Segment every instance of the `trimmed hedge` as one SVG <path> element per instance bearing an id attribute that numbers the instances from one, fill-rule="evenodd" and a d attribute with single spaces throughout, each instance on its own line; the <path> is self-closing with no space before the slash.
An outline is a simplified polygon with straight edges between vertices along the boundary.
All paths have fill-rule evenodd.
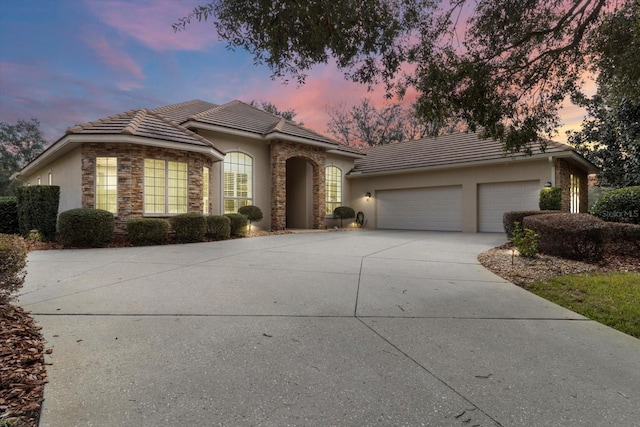
<path id="1" fill-rule="evenodd" d="M 540 210 L 546 211 L 553 210 L 560 211 L 562 207 L 561 204 L 562 188 L 558 187 L 550 187 L 548 188 L 544 188 L 540 190 L 539 202 L 539 206 Z"/>
<path id="2" fill-rule="evenodd" d="M 525 217 L 534 215 L 538 215 L 556 213 L 560 213 L 560 211 L 512 211 L 503 213 L 503 226 L 509 240 L 513 237 L 513 232 L 515 229 L 515 222 L 522 224 Z"/>
<path id="3" fill-rule="evenodd" d="M 640 186 L 635 186 L 613 190 L 602 195 L 592 207 L 590 213 L 606 221 L 615 222 L 623 222 L 636 224 L 640 224 Z"/>
<path id="4" fill-rule="evenodd" d="M 353 208 L 346 206 L 340 206 L 336 208 L 335 208 L 333 212 L 333 218 L 336 219 L 340 219 L 340 226 L 342 229 L 343 223 L 343 219 L 346 219 L 355 218 L 356 216 L 355 210 Z"/>
<path id="5" fill-rule="evenodd" d="M 640 224 L 618 223 L 611 222 L 607 224 L 608 228 L 607 237 L 608 249 L 619 254 L 634 255 L 632 254 L 640 255 Z"/>
<path id="6" fill-rule="evenodd" d="M 47 186 L 39 185 L 37 186 L 29 186 L 19 187 L 14 190 L 17 198 L 18 216 L 20 233 L 25 236 L 32 230 L 38 230 L 43 238 L 48 241 L 54 241 L 56 237 L 56 226 L 60 195 L 60 186 Z"/>
<path id="7" fill-rule="evenodd" d="M 0 197 L 0 234 L 20 234 L 18 215 L 17 199 L 14 197 Z"/>
<path id="8" fill-rule="evenodd" d="M 203 242 L 205 234 L 207 230 L 207 225 L 205 217 L 199 213 L 185 213 L 170 218 L 170 222 L 175 234 L 175 240 L 180 243 L 188 243 Z"/>
<path id="9" fill-rule="evenodd" d="M 15 235 L 4 234 L 0 234 L 0 304 L 5 304 L 9 302 L 12 294 L 19 290 L 24 284 L 26 261 L 28 251 L 23 238 Z"/>
<path id="10" fill-rule="evenodd" d="M 211 215 L 206 217 L 207 227 L 207 236 L 215 240 L 225 240 L 229 238 L 231 233 L 231 221 L 228 217 L 220 215 Z"/>
<path id="11" fill-rule="evenodd" d="M 605 244 L 609 230 L 606 223 L 598 218 L 588 214 L 566 213 L 551 214 L 528 216 L 524 218 L 524 227 L 534 231 L 540 236 L 538 252 L 565 258 L 592 262 L 602 260 L 605 248 Z"/>
<path id="12" fill-rule="evenodd" d="M 244 215 L 248 218 L 250 224 L 255 221 L 259 221 L 263 219 L 263 214 L 260 208 L 254 205 L 247 205 L 239 208 L 237 213 Z"/>
<path id="13" fill-rule="evenodd" d="M 160 245 L 167 244 L 170 226 L 168 220 L 157 218 L 135 218 L 127 221 L 127 229 L 128 239 L 131 244 L 135 246 Z"/>
<path id="14" fill-rule="evenodd" d="M 248 223 L 248 219 L 245 215 L 238 213 L 232 213 L 230 214 L 225 214 L 224 216 L 230 219 L 230 232 L 231 236 L 238 237 L 244 237 L 247 235 L 248 227 L 247 228 Z"/>
<path id="15" fill-rule="evenodd" d="M 112 213 L 105 210 L 86 208 L 78 208 L 62 212 L 59 216 L 59 241 L 66 247 L 104 247 L 113 240 L 115 224 L 114 217 Z"/>

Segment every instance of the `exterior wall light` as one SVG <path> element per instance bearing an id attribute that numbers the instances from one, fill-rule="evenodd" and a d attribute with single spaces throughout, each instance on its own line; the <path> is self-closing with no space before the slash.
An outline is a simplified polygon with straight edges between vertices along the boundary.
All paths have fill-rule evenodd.
<path id="1" fill-rule="evenodd" d="M 365 195 L 367 201 L 369 201 L 369 200 L 371 196 L 371 192 L 366 192 Z"/>
<path id="2" fill-rule="evenodd" d="M 549 181 L 543 186 L 546 188 L 550 188 L 552 187 L 552 183 Z"/>

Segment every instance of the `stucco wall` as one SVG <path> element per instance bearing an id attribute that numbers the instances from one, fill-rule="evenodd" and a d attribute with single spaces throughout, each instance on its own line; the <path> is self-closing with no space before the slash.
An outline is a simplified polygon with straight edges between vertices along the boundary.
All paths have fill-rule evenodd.
<path id="1" fill-rule="evenodd" d="M 66 156 L 51 163 L 45 167 L 24 178 L 25 184 L 34 185 L 38 184 L 39 177 L 42 185 L 47 185 L 49 173 L 51 173 L 52 181 L 52 185 L 60 186 L 60 202 L 58 212 L 63 212 L 70 209 L 82 207 L 82 198 L 81 185 L 82 171 L 81 166 L 82 160 L 80 146 L 65 155 Z"/>
<path id="2" fill-rule="evenodd" d="M 373 176 L 357 176 L 348 178 L 351 197 L 351 206 L 356 210 L 364 213 L 368 228 L 376 228 L 376 191 L 394 189 L 462 185 L 462 232 L 477 232 L 478 228 L 477 214 L 478 210 L 478 184 L 487 183 L 539 180 L 541 188 L 550 180 L 553 172 L 552 164 L 546 159 L 528 161 L 508 163 L 487 166 L 471 167 L 423 172 Z M 372 197 L 367 202 L 365 192 L 372 192 Z"/>

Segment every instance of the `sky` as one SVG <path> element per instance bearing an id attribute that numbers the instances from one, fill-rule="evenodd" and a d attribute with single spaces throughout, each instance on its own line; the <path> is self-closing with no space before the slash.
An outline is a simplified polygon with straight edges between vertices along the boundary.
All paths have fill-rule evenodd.
<path id="1" fill-rule="evenodd" d="M 195 99 L 221 104 L 237 99 L 246 102 L 261 100 L 272 102 L 281 110 L 293 109 L 298 113 L 295 119 L 311 129 L 326 134 L 329 117 L 326 109 L 339 104 L 355 105 L 364 97 L 369 97 L 375 106 L 385 103 L 383 90 L 368 92 L 366 87 L 345 80 L 341 71 L 331 64 L 315 67 L 309 74 L 306 84 L 300 85 L 271 79 L 271 72 L 265 65 L 254 65 L 253 57 L 245 51 L 229 51 L 224 41 L 219 41 L 211 22 L 193 23 L 184 31 L 175 34 L 171 25 L 206 0 L 0 0 L 0 121 L 13 124 L 20 120 L 39 119 L 45 139 L 51 143 L 63 136 L 68 127 L 138 108 L 153 108 Z M 562 111 L 563 125 L 557 140 L 565 141 L 565 129 L 578 128 L 584 112 L 569 105 Z"/>

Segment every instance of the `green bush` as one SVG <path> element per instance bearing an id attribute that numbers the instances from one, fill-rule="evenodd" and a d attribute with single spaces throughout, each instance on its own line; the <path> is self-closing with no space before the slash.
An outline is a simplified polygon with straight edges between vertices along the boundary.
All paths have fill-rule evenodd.
<path id="1" fill-rule="evenodd" d="M 561 211 L 561 201 L 562 189 L 559 187 L 548 187 L 540 190 L 539 202 L 539 206 L 540 210 L 546 211 L 553 210 Z"/>
<path id="2" fill-rule="evenodd" d="M 105 210 L 86 208 L 78 208 L 62 212 L 59 216 L 59 241 L 66 247 L 104 247 L 113 240 L 115 224 L 114 217 L 112 213 Z"/>
<path id="3" fill-rule="evenodd" d="M 60 190 L 59 186 L 28 186 L 15 188 L 17 198 L 18 216 L 20 233 L 25 236 L 32 230 L 38 230 L 44 239 L 48 241 L 54 241 L 56 237 L 56 226 L 60 194 Z"/>
<path id="4" fill-rule="evenodd" d="M 611 222 L 608 223 L 607 242 L 607 248 L 608 252 L 620 255 L 639 256 L 640 254 L 640 224 L 618 223 Z"/>
<path id="5" fill-rule="evenodd" d="M 248 219 L 245 215 L 237 213 L 232 213 L 223 215 L 230 219 L 230 232 L 231 236 L 240 237 L 244 237 L 247 235 L 248 223 Z"/>
<path id="6" fill-rule="evenodd" d="M 23 286 L 26 273 L 25 269 L 26 265 L 27 249 L 23 238 L 15 235 L 4 234 L 0 234 L 0 304 L 5 304 L 9 302 L 12 294 L 19 290 Z"/>
<path id="7" fill-rule="evenodd" d="M 335 208 L 333 212 L 333 218 L 336 219 L 340 219 L 340 226 L 342 229 L 343 223 L 343 219 L 346 219 L 355 218 L 356 216 L 355 210 L 353 208 L 345 206 L 342 206 Z"/>
<path id="8" fill-rule="evenodd" d="M 19 234 L 20 231 L 19 226 L 18 216 L 17 199 L 14 197 L 0 197 L 0 233 L 5 234 Z"/>
<path id="9" fill-rule="evenodd" d="M 176 241 L 180 243 L 186 243 L 203 242 L 205 234 L 207 230 L 207 225 L 205 217 L 199 213 L 187 213 L 172 217 L 170 220 L 171 225 L 174 231 Z"/>
<path id="10" fill-rule="evenodd" d="M 170 225 L 167 220 L 158 218 L 135 218 L 127 221 L 127 229 L 128 239 L 131 244 L 135 246 L 158 245 L 167 244 Z"/>
<path id="11" fill-rule="evenodd" d="M 556 213 L 560 213 L 560 211 L 510 211 L 503 214 L 503 226 L 508 238 L 511 239 L 514 231 L 516 222 L 522 224 L 525 217 L 535 215 L 547 214 Z"/>
<path id="12" fill-rule="evenodd" d="M 526 228 L 523 230 L 520 223 L 516 221 L 511 240 L 521 256 L 531 258 L 537 256 L 539 236 L 535 231 Z"/>
<path id="13" fill-rule="evenodd" d="M 263 219 L 263 214 L 260 208 L 256 206 L 252 205 L 247 205 L 239 208 L 238 213 L 245 215 L 248 219 L 250 224 L 255 221 L 259 221 Z"/>
<path id="14" fill-rule="evenodd" d="M 213 239 L 218 240 L 225 240 L 229 238 L 231 233 L 231 221 L 228 217 L 220 215 L 211 215 L 206 217 L 207 227 L 207 236 Z"/>
<path id="15" fill-rule="evenodd" d="M 615 222 L 623 222 L 636 224 L 640 224 L 640 186 L 622 188 L 608 192 L 602 195 L 591 208 L 591 214 L 596 216 L 606 221 Z"/>
<path id="16" fill-rule="evenodd" d="M 608 231 L 607 224 L 603 221 L 589 214 L 560 213 L 555 214 L 528 216 L 524 218 L 523 226 L 534 231 L 540 236 L 538 248 L 539 252 L 565 258 L 592 262 L 602 260 Z"/>

